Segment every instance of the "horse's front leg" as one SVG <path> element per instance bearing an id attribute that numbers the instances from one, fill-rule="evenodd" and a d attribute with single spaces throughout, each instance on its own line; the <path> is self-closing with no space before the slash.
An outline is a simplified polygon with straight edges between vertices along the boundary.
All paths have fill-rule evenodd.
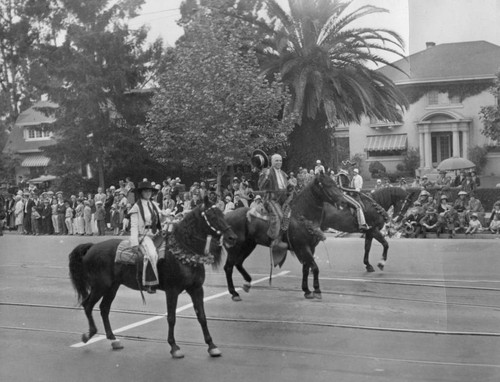
<path id="1" fill-rule="evenodd" d="M 381 260 L 379 261 L 377 265 L 380 270 L 384 269 L 387 258 L 388 248 L 389 250 L 389 245 L 387 241 L 377 228 L 376 230 L 375 228 L 373 235 L 373 236 L 383 247 L 383 251 Z"/>
<path id="2" fill-rule="evenodd" d="M 204 309 L 204 293 L 203 286 L 200 285 L 199 287 L 191 288 L 187 291 L 191 297 L 193 304 L 194 309 L 202 329 L 205 341 L 208 346 L 208 353 L 213 357 L 217 357 L 221 356 L 221 352 L 214 343 L 208 329 L 207 321 Z"/>
<path id="3" fill-rule="evenodd" d="M 306 299 L 310 299 L 314 298 L 314 295 L 313 295 L 308 287 L 308 282 L 309 270 L 311 266 L 311 264 L 307 262 L 305 262 L 304 261 L 302 270 L 303 274 L 302 285 L 302 289 L 304 292 L 304 296 Z"/>
<path id="4" fill-rule="evenodd" d="M 111 341 L 111 345 L 114 350 L 118 350 L 124 348 L 119 339 L 117 340 L 112 330 L 109 319 L 109 314 L 112 303 L 115 297 L 120 285 L 119 283 L 114 283 L 111 287 L 104 295 L 100 305 L 100 309 L 101 315 L 103 322 L 107 339 Z"/>
<path id="5" fill-rule="evenodd" d="M 244 278 L 245 282 L 242 287 L 243 287 L 243 290 L 247 293 L 250 291 L 252 278 L 251 277 L 250 275 L 243 266 L 243 264 L 237 264 L 236 267 L 242 276 Z"/>
<path id="6" fill-rule="evenodd" d="M 234 301 L 241 301 L 241 298 L 234 286 L 233 279 L 233 272 L 234 264 L 230 259 L 232 255 L 228 252 L 228 257 L 224 266 L 225 275 L 229 293 L 231 294 L 233 302 Z"/>
<path id="7" fill-rule="evenodd" d="M 316 262 L 313 260 L 311 267 L 311 270 L 313 274 L 313 286 L 314 288 L 313 297 L 317 299 L 322 299 L 322 296 L 319 283 L 319 268 Z"/>
<path id="8" fill-rule="evenodd" d="M 365 233 L 364 259 L 363 260 L 367 272 L 374 272 L 374 267 L 370 264 L 369 259 L 369 255 L 372 243 L 373 238 L 373 234 L 372 230 L 370 230 Z"/>
<path id="9" fill-rule="evenodd" d="M 171 353 L 172 357 L 177 359 L 185 357 L 184 355 L 175 341 L 174 332 L 176 321 L 176 311 L 178 299 L 178 296 L 180 292 L 177 288 L 167 287 L 166 290 L 167 310 L 168 332 L 168 342 L 171 347 Z"/>

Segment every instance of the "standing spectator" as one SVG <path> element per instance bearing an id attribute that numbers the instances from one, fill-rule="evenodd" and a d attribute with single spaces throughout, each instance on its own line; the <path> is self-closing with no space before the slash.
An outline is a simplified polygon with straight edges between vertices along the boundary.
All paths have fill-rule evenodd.
<path id="1" fill-rule="evenodd" d="M 25 198 L 24 201 L 24 223 L 23 221 L 24 229 L 24 233 L 30 235 L 33 233 L 32 230 L 31 222 L 32 216 L 32 211 L 34 204 L 34 202 L 32 198 L 32 194 L 28 192 L 24 193 Z"/>
<path id="2" fill-rule="evenodd" d="M 87 200 L 84 201 L 83 215 L 85 232 L 85 235 L 90 236 L 92 236 L 92 229 L 91 222 L 92 214 L 92 210 L 90 206 L 90 202 Z"/>
<path id="3" fill-rule="evenodd" d="M 41 234 L 46 235 L 50 234 L 51 232 L 51 219 L 52 211 L 49 198 L 45 198 L 43 202 L 43 207 L 41 213 L 41 226 L 42 226 L 41 230 Z"/>
<path id="4" fill-rule="evenodd" d="M 31 217 L 31 223 L 32 231 L 33 235 L 40 235 L 41 227 L 41 215 L 40 213 L 43 206 L 36 193 L 34 194 L 33 195 L 33 203 Z"/>
<path id="5" fill-rule="evenodd" d="M 475 182 L 472 180 L 472 176 L 470 172 L 468 172 L 464 181 L 462 182 L 461 187 L 462 190 L 467 192 L 470 195 L 475 192 L 476 188 L 477 187 Z"/>
<path id="6" fill-rule="evenodd" d="M 13 195 L 9 195 L 9 197 L 6 202 L 7 216 L 7 226 L 9 230 L 14 230 L 16 229 L 15 218 L 15 207 L 16 203 L 15 196 Z"/>
<path id="7" fill-rule="evenodd" d="M 251 203 L 250 208 L 251 210 L 259 216 L 259 215 L 264 216 L 265 212 L 265 208 L 263 203 L 262 198 L 260 195 L 256 195 L 253 202 Z"/>
<path id="8" fill-rule="evenodd" d="M 314 170 L 314 174 L 316 174 L 325 173 L 325 169 L 321 162 L 321 160 L 317 160 L 316 163 Z"/>
<path id="9" fill-rule="evenodd" d="M 439 177 L 436 182 L 436 186 L 437 186 L 440 188 L 447 187 L 445 186 L 450 186 L 451 182 L 451 180 L 450 178 L 446 176 L 446 171 L 440 171 L 439 173 Z"/>
<path id="10" fill-rule="evenodd" d="M 58 226 L 59 234 L 62 235 L 66 235 L 67 231 L 65 223 L 66 211 L 66 207 L 64 203 L 62 192 L 58 194 L 57 210 L 58 220 Z"/>
<path id="11" fill-rule="evenodd" d="M 466 177 L 465 170 L 461 170 L 459 175 L 455 177 L 453 184 L 454 187 L 461 187 L 462 183 L 464 182 Z"/>
<path id="12" fill-rule="evenodd" d="M 363 179 L 359 173 L 359 171 L 356 167 L 353 171 L 354 174 L 352 179 L 351 182 L 350 187 L 354 189 L 359 192 L 360 192 L 363 187 Z"/>
<path id="13" fill-rule="evenodd" d="M 191 211 L 191 197 L 189 192 L 185 192 L 184 194 L 183 207 L 183 213 L 186 214 L 190 211 Z"/>
<path id="14" fill-rule="evenodd" d="M 114 197 L 113 193 L 111 189 L 107 189 L 106 192 L 106 198 L 104 202 L 104 206 L 106 213 L 106 221 L 105 219 L 106 224 L 110 223 L 111 219 L 111 205 L 112 207 L 114 201 Z"/>
<path id="15" fill-rule="evenodd" d="M 182 214 L 184 210 L 184 202 L 180 194 L 177 194 L 176 197 L 174 213 L 175 215 Z"/>
<path id="16" fill-rule="evenodd" d="M 103 192 L 103 188 L 102 187 L 98 187 L 97 192 L 94 196 L 94 201 L 96 206 L 98 201 L 102 202 L 104 207 L 104 205 L 105 201 L 106 203 L 107 195 Z"/>
<path id="17" fill-rule="evenodd" d="M 58 235 L 59 233 L 59 217 L 57 209 L 58 205 L 58 202 L 56 198 L 52 199 L 51 210 L 51 218 L 53 231 L 51 233 Z"/>
<path id="18" fill-rule="evenodd" d="M 128 176 L 125 181 L 126 183 L 126 192 L 127 192 L 126 196 L 128 203 L 129 204 L 134 205 L 135 203 L 135 186 L 134 184 Z"/>
<path id="19" fill-rule="evenodd" d="M 113 204 L 111 208 L 111 226 L 114 235 L 119 235 L 120 227 L 120 215 L 116 204 Z"/>
<path id="20" fill-rule="evenodd" d="M 155 186 L 155 190 L 153 198 L 154 202 L 155 202 L 161 211 L 163 208 L 163 203 L 164 195 L 160 184 L 156 184 Z"/>
<path id="21" fill-rule="evenodd" d="M 478 233 L 482 231 L 482 225 L 480 221 L 479 222 L 478 217 L 476 213 L 473 213 L 470 218 L 469 224 L 468 227 L 465 232 L 466 235 L 471 234 Z"/>
<path id="22" fill-rule="evenodd" d="M 176 210 L 175 209 L 175 202 L 172 198 L 169 192 L 164 195 L 163 204 L 163 208 L 164 210 L 169 209 L 172 211 Z"/>
<path id="23" fill-rule="evenodd" d="M 95 218 L 97 225 L 98 231 L 98 235 L 100 236 L 104 236 L 105 234 L 106 224 L 105 222 L 106 212 L 104 208 L 104 205 L 102 200 L 97 200 L 96 203 L 96 207 Z"/>
<path id="24" fill-rule="evenodd" d="M 15 224 L 17 228 L 17 230 L 19 234 L 23 234 L 24 232 L 24 203 L 23 198 L 19 195 L 18 194 L 15 198 L 16 203 L 15 206 L 14 212 L 15 218 Z"/>
<path id="25" fill-rule="evenodd" d="M 240 186 L 239 190 L 235 190 L 234 197 L 238 196 L 240 200 L 244 207 L 248 207 L 251 202 L 250 194 L 254 192 L 253 191 L 249 186 L 248 182 L 245 179 L 240 185 Z"/>
<path id="26" fill-rule="evenodd" d="M 475 188 L 477 189 L 481 185 L 480 182 L 480 178 L 478 177 L 476 172 L 475 171 L 471 171 L 471 176 L 472 180 L 476 186 Z"/>
<path id="27" fill-rule="evenodd" d="M 65 223 L 67 230 L 67 234 L 69 235 L 73 235 L 74 233 L 73 217 L 74 213 L 73 209 L 70 204 L 70 202 L 66 201 L 65 204 L 66 208 L 65 215 Z"/>
<path id="28" fill-rule="evenodd" d="M 291 186 L 295 189 L 297 188 L 298 183 L 297 179 L 294 174 L 294 172 L 291 172 L 289 173 L 288 184 Z"/>
<path id="29" fill-rule="evenodd" d="M 83 199 L 78 199 L 77 202 L 77 207 L 75 213 L 75 217 L 77 230 L 73 233 L 83 236 L 85 233 L 84 212 L 84 203 Z"/>

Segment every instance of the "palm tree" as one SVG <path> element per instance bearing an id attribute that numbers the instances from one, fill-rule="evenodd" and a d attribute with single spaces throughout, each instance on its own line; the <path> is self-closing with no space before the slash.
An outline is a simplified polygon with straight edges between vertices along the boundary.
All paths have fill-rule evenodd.
<path id="1" fill-rule="evenodd" d="M 381 8 L 368 5 L 349 11 L 352 0 L 346 2 L 338 0 L 288 0 L 290 12 L 286 12 L 275 0 L 265 0 L 268 16 L 266 20 L 250 20 L 254 25 L 258 25 L 267 37 L 261 50 L 263 69 L 269 73 L 280 73 L 283 82 L 289 86 L 292 94 L 293 108 L 299 117 L 298 122 L 290 136 L 290 146 L 288 152 L 288 167 L 293 168 L 313 164 L 315 159 L 320 159 L 332 166 L 332 135 L 334 127 L 340 124 L 359 123 L 362 116 L 395 122 L 401 119 L 400 111 L 408 107 L 406 99 L 389 78 L 366 66 L 370 63 L 393 66 L 378 54 L 382 52 L 391 52 L 403 57 L 404 42 L 398 34 L 390 30 L 352 27 L 354 22 L 366 15 L 387 11 Z"/>

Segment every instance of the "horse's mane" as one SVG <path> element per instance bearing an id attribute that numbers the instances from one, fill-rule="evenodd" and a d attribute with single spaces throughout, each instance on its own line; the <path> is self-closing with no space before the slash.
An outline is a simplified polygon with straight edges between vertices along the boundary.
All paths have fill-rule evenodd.
<path id="1" fill-rule="evenodd" d="M 204 253 L 205 242 L 199 239 L 206 239 L 208 236 L 201 231 L 200 223 L 205 224 L 201 215 L 201 210 L 202 206 L 198 205 L 193 210 L 186 214 L 180 222 L 175 225 L 173 233 L 177 242 L 188 251 L 194 251 L 199 255 L 203 255 Z M 218 244 L 218 238 L 214 238 L 211 243 L 210 252 L 214 257 L 214 267 L 218 266 L 221 262 L 222 252 L 221 248 Z"/>
<path id="2" fill-rule="evenodd" d="M 386 187 L 388 188 L 383 188 L 376 190 L 371 194 L 374 200 L 378 203 L 385 208 L 389 208 L 392 203 L 392 197 L 395 196 L 402 198 L 406 197 L 407 193 L 405 190 L 399 187 Z"/>

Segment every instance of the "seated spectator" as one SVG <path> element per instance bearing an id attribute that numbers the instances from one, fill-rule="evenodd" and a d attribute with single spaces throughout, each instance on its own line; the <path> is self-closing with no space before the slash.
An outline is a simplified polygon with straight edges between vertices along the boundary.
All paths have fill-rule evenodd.
<path id="1" fill-rule="evenodd" d="M 500 201 L 498 201 L 494 203 L 493 208 L 491 212 L 490 218 L 490 222 L 493 221 L 495 216 L 498 216 L 500 219 Z"/>
<path id="2" fill-rule="evenodd" d="M 442 232 L 448 232 L 449 238 L 453 238 L 456 232 L 457 228 L 461 227 L 460 226 L 460 220 L 457 211 L 452 207 L 449 208 L 444 214 L 442 218 L 440 216 L 441 222 Z"/>
<path id="3" fill-rule="evenodd" d="M 231 197 L 228 194 L 225 198 L 225 203 L 224 214 L 226 214 L 229 212 L 234 210 L 235 208 L 235 206 L 233 202 Z"/>
<path id="4" fill-rule="evenodd" d="M 468 224 L 468 217 L 466 212 L 468 205 L 468 194 L 467 192 L 462 190 L 458 193 L 458 197 L 455 201 L 454 206 L 455 209 L 459 215 L 461 226 L 460 228 L 465 229 Z"/>
<path id="5" fill-rule="evenodd" d="M 427 190 L 428 189 L 433 187 L 433 183 L 429 180 L 427 175 L 423 175 L 422 177 L 422 181 L 421 182 L 420 187 Z"/>
<path id="6" fill-rule="evenodd" d="M 500 215 L 498 214 L 496 214 L 490 222 L 489 229 L 493 234 L 495 234 L 500 235 Z"/>
<path id="7" fill-rule="evenodd" d="M 470 219 L 472 213 L 475 213 L 477 216 L 482 225 L 484 224 L 484 215 L 485 217 L 484 209 L 480 200 L 475 197 L 474 194 L 471 194 L 468 204 L 467 209 L 466 207 L 467 218 Z"/>
<path id="8" fill-rule="evenodd" d="M 440 236 L 441 226 L 440 227 L 438 216 L 435 208 L 429 207 L 426 212 L 425 216 L 419 222 L 421 226 L 422 232 L 422 237 L 425 238 L 427 237 L 427 232 L 436 232 L 438 238 Z"/>
<path id="9" fill-rule="evenodd" d="M 447 196 L 443 194 L 440 198 L 440 202 L 437 208 L 437 213 L 438 213 L 440 217 L 444 217 L 446 211 L 450 210 L 451 206 L 448 202 L 448 198 Z"/>
<path id="10" fill-rule="evenodd" d="M 403 177 L 402 177 L 399 182 L 399 187 L 406 190 L 407 186 L 408 187 L 406 179 Z"/>
<path id="11" fill-rule="evenodd" d="M 416 237 L 420 234 L 421 228 L 419 223 L 425 211 L 422 207 L 421 201 L 416 200 L 413 205 L 407 212 L 405 216 L 401 222 L 401 226 L 403 229 L 406 237 Z"/>
<path id="12" fill-rule="evenodd" d="M 381 179 L 377 179 L 375 185 L 374 184 L 374 189 L 371 191 L 374 192 L 376 190 L 383 188 L 382 180 Z"/>
<path id="13" fill-rule="evenodd" d="M 238 194 L 235 194 L 234 199 L 234 209 L 242 208 L 245 207 L 244 202 L 243 204 L 242 200 Z"/>
<path id="14" fill-rule="evenodd" d="M 472 213 L 470 219 L 469 224 L 465 232 L 466 235 L 471 234 L 478 233 L 482 231 L 482 225 L 481 223 L 478 219 L 478 217 L 476 213 Z"/>
<path id="15" fill-rule="evenodd" d="M 410 187 L 413 188 L 421 188 L 421 185 L 420 176 L 416 176 L 416 177 L 412 183 Z"/>
<path id="16" fill-rule="evenodd" d="M 435 184 L 437 186 L 440 188 L 447 186 L 448 186 L 451 184 L 451 180 L 450 178 L 446 176 L 446 171 L 440 171 L 439 174 L 440 174 Z"/>

